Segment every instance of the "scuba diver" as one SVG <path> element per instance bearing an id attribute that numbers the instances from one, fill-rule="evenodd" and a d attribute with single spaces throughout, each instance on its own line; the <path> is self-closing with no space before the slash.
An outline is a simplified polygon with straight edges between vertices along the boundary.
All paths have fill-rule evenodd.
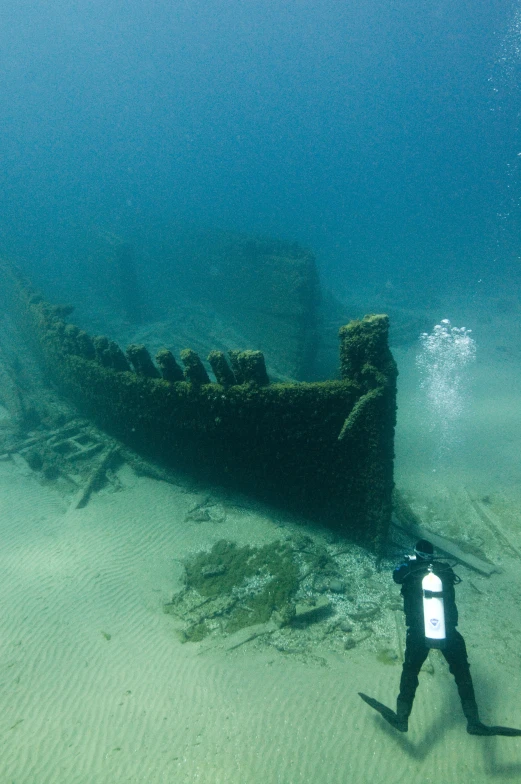
<path id="1" fill-rule="evenodd" d="M 457 630 L 458 618 L 454 586 L 461 581 L 453 571 L 449 564 L 436 560 L 432 544 L 424 539 L 417 542 L 414 556 L 405 556 L 405 561 L 394 568 L 393 580 L 401 585 L 407 629 L 406 646 L 396 712 L 363 693 L 358 693 L 366 703 L 379 712 L 388 723 L 401 732 L 407 732 L 409 719 L 418 683 L 418 675 L 431 647 L 440 649 L 456 682 L 464 714 L 467 720 L 467 732 L 472 735 L 489 736 L 521 736 L 521 730 L 502 726 L 487 726 L 481 722 L 475 697 L 464 638 Z"/>

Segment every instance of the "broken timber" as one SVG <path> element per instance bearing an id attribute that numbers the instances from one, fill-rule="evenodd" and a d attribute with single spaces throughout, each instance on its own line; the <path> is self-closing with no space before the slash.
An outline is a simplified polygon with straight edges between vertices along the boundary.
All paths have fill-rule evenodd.
<path id="1" fill-rule="evenodd" d="M 92 337 L 66 320 L 72 308 L 49 305 L 16 269 L 5 264 L 0 267 L 20 329 L 37 351 L 48 377 L 78 408 L 117 438 L 145 456 L 156 459 L 203 480 L 215 480 L 321 522 L 374 549 L 381 550 L 391 521 L 397 368 L 388 346 L 388 317 L 375 314 L 350 323 L 340 329 L 340 380 L 309 383 L 270 383 L 260 351 L 230 352 L 230 363 L 223 354 L 212 352 L 210 364 L 219 383 L 210 380 L 208 369 L 191 349 L 181 352 L 184 371 L 166 349 L 161 350 L 156 366 L 144 346 L 131 346 L 126 354 L 112 341 L 104 336 Z"/>
<path id="2" fill-rule="evenodd" d="M 106 471 L 118 450 L 114 447 L 107 450 L 103 453 L 95 468 L 90 475 L 85 485 L 78 491 L 71 504 L 70 509 L 79 509 L 85 507 L 89 499 L 91 494 L 102 481 Z"/>
<path id="3" fill-rule="evenodd" d="M 453 557 L 470 568 L 488 576 L 492 574 L 501 572 L 500 568 L 491 563 L 484 561 L 476 556 L 461 549 L 458 545 L 446 538 L 429 530 L 422 525 L 420 520 L 398 490 L 396 488 L 393 493 L 394 505 L 393 525 L 403 530 L 415 539 L 426 539 L 437 549 Z"/>
<path id="4" fill-rule="evenodd" d="M 503 529 L 499 520 L 492 511 L 488 509 L 480 502 L 471 495 L 469 491 L 465 489 L 469 502 L 481 521 L 491 530 L 502 543 L 505 546 L 519 559 L 521 559 L 521 552 L 517 546 L 512 542 Z"/>

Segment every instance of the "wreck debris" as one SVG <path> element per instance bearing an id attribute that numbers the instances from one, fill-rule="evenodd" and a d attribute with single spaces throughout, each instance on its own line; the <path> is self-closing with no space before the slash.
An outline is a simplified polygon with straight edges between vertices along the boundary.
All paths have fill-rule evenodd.
<path id="1" fill-rule="evenodd" d="M 476 556 L 461 549 L 457 544 L 438 534 L 434 533 L 423 526 L 420 520 L 399 491 L 395 489 L 393 494 L 394 506 L 393 524 L 400 528 L 416 539 L 426 539 L 432 543 L 434 547 L 450 555 L 470 568 L 488 576 L 494 573 L 498 573 L 502 570 L 492 563 L 484 561 Z"/>
<path id="2" fill-rule="evenodd" d="M 145 476 L 153 479 L 157 481 L 161 481 L 187 489 L 186 477 L 184 477 L 182 485 L 177 475 L 163 466 L 160 466 L 149 460 L 143 458 L 133 450 L 124 446 L 124 445 L 118 442 L 118 452 L 121 457 L 132 469 L 137 476 Z"/>
<path id="3" fill-rule="evenodd" d="M 229 355 L 233 373 L 238 384 L 253 383 L 262 386 L 268 385 L 270 382 L 267 374 L 263 352 L 249 350 L 245 351 L 229 350 Z"/>
<path id="4" fill-rule="evenodd" d="M 10 361 L 6 356 L 0 344 L 0 388 L 2 391 L 2 404 L 6 407 L 10 414 L 15 420 L 20 421 L 24 418 L 25 407 L 18 385 L 15 372 Z"/>
<path id="5" fill-rule="evenodd" d="M 291 623 L 310 624 L 323 618 L 330 608 L 330 601 L 322 595 L 314 599 L 302 597 L 299 603 L 294 601 L 299 588 L 299 568 L 295 551 L 289 543 L 274 542 L 260 547 L 245 546 L 239 547 L 233 542 L 219 540 L 209 552 L 201 552 L 185 563 L 184 588 L 165 605 L 165 612 L 178 616 L 185 622 L 183 641 L 199 642 L 214 632 L 232 636 L 238 631 L 247 629 L 246 638 L 241 638 L 241 644 L 267 631 L 269 623 L 271 630 Z"/>
<path id="6" fill-rule="evenodd" d="M 181 352 L 181 360 L 185 366 L 185 370 L 184 372 L 186 380 L 195 385 L 209 384 L 210 380 L 200 358 L 196 352 L 191 349 L 186 349 Z"/>
<path id="7" fill-rule="evenodd" d="M 235 385 L 237 381 L 231 369 L 226 360 L 225 354 L 221 351 L 213 350 L 208 356 L 208 361 L 216 378 L 217 383 L 225 387 L 229 387 Z"/>
<path id="8" fill-rule="evenodd" d="M 86 504 L 92 491 L 102 484 L 103 477 L 117 453 L 117 448 L 114 442 L 95 430 L 90 424 L 80 420 L 72 420 L 62 427 L 51 430 L 44 430 L 20 441 L 11 443 L 7 448 L 6 456 L 14 461 L 24 473 L 36 472 L 45 480 L 63 480 L 76 491 L 71 508 L 80 508 Z"/>
<path id="9" fill-rule="evenodd" d="M 184 380 L 184 375 L 183 371 L 175 359 L 171 351 L 162 347 L 156 354 L 156 362 L 160 370 L 162 378 L 169 383 L 173 383 Z"/>
<path id="10" fill-rule="evenodd" d="M 488 509 L 479 501 L 473 497 L 465 487 L 465 492 L 472 507 L 480 519 L 495 535 L 517 558 L 521 559 L 521 551 L 511 540 L 504 531 L 500 521 L 494 513 Z"/>
<path id="11" fill-rule="evenodd" d="M 236 364 L 239 369 L 239 374 L 244 383 L 253 383 L 263 387 L 270 384 L 266 369 L 263 352 L 250 350 L 237 353 L 235 357 Z"/>
<path id="12" fill-rule="evenodd" d="M 377 388 L 369 391 L 359 399 L 346 419 L 338 436 L 338 440 L 342 440 L 347 436 L 356 435 L 356 429 L 358 424 L 363 424 L 365 414 L 371 403 L 377 399 L 382 394 L 381 389 Z"/>
<path id="13" fill-rule="evenodd" d="M 189 349 L 181 352 L 185 380 L 167 380 L 174 377 L 173 357 L 163 353 L 162 378 L 144 346 L 133 346 L 128 353 L 136 372 L 132 372 L 122 350 L 106 337 L 92 338 L 96 359 L 89 359 L 78 347 L 80 333 L 62 320 L 64 313 L 47 305 L 16 270 L 5 264 L 0 267 L 20 327 L 39 351 L 47 372 L 59 389 L 85 413 L 125 444 L 199 479 L 211 479 L 327 524 L 374 549 L 381 550 L 391 518 L 393 477 L 393 446 L 396 404 L 396 367 L 387 343 L 389 325 L 387 316 L 373 314 L 340 329 L 340 381 L 269 383 L 262 352 L 240 351 L 230 353 L 231 370 L 227 372 L 223 355 L 213 355 L 217 383 L 212 383 L 197 353 Z"/>
<path id="14" fill-rule="evenodd" d="M 274 621 L 268 621 L 268 622 L 245 628 L 236 632 L 228 638 L 226 640 L 223 645 L 224 650 L 231 651 L 259 637 L 272 634 L 280 628 Z"/>
<path id="15" fill-rule="evenodd" d="M 211 549 L 192 554 L 186 559 L 180 587 L 163 607 L 165 613 L 174 616 L 176 630 L 183 643 L 198 643 L 198 654 L 217 648 L 230 651 L 260 637 L 267 644 L 284 653 L 309 652 L 327 638 L 327 645 L 338 651 L 346 651 L 365 642 L 365 647 L 376 652 L 387 651 L 386 663 L 396 664 L 399 660 L 399 642 L 395 651 L 394 637 L 402 631 L 397 626 L 396 599 L 384 591 L 384 582 L 364 580 L 363 576 L 367 571 L 374 575 L 374 559 L 353 545 L 347 559 L 344 553 L 338 561 L 323 543 L 310 539 L 304 550 L 297 535 L 262 546 L 240 545 L 231 541 L 219 540 Z M 352 579 L 357 591 L 339 594 L 332 588 L 333 574 Z M 325 579 L 330 583 L 325 591 L 321 586 Z M 401 627 L 404 618 L 400 612 Z"/>
<path id="16" fill-rule="evenodd" d="M 130 370 L 130 366 L 125 356 L 122 351 L 116 343 L 104 336 L 95 336 L 92 340 L 97 361 L 104 367 L 112 369 L 116 371 L 126 371 Z"/>
<path id="17" fill-rule="evenodd" d="M 104 453 L 89 477 L 86 483 L 78 492 L 70 505 L 70 509 L 80 509 L 86 506 L 91 494 L 97 485 L 101 483 L 105 475 L 107 469 L 117 452 L 117 448 L 111 448 Z"/>
<path id="18" fill-rule="evenodd" d="M 138 476 L 144 476 L 180 486 L 179 478 L 171 472 L 144 459 L 130 449 L 100 431 L 87 421 L 75 418 L 70 420 L 62 427 L 37 431 L 27 437 L 12 441 L 5 447 L 6 451 L 0 455 L 0 460 L 12 460 L 23 474 L 29 475 L 34 471 L 44 480 L 60 481 L 65 492 L 73 490 L 74 494 L 68 509 L 79 509 L 85 507 L 93 493 L 103 487 L 106 479 L 118 489 L 119 483 L 112 470 L 122 463 L 127 463 Z M 218 522 L 224 519 L 226 513 L 219 504 L 206 500 L 211 508 L 210 520 Z M 189 488 L 184 480 L 182 489 L 188 492 Z"/>
<path id="19" fill-rule="evenodd" d="M 241 353 L 239 350 L 235 350 L 231 349 L 228 353 L 230 360 L 231 367 L 236 380 L 236 384 L 243 384 L 245 381 L 242 371 L 242 369 L 239 363 L 238 358 Z"/>
<path id="20" fill-rule="evenodd" d="M 159 372 L 153 363 L 147 348 L 141 344 L 130 344 L 126 350 L 126 354 L 135 371 L 138 375 L 150 378 L 159 378 Z"/>
<path id="21" fill-rule="evenodd" d="M 96 353 L 92 338 L 84 330 L 80 330 L 76 333 L 75 340 L 76 347 L 79 356 L 83 356 L 85 359 L 94 360 L 96 356 Z"/>

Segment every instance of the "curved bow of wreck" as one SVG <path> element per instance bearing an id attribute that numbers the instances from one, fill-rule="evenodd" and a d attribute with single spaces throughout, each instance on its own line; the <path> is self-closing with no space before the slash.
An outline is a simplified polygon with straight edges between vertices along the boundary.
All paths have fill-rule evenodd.
<path id="1" fill-rule="evenodd" d="M 144 345 L 131 345 L 124 353 L 117 344 L 105 337 L 93 337 L 66 320 L 73 309 L 48 304 L 16 269 L 4 264 L 2 274 L 21 328 L 38 352 L 48 377 L 68 399 L 105 429 L 140 452 L 202 478 L 227 484 L 327 525 L 378 551 L 386 537 L 391 515 L 397 368 L 388 346 L 388 318 L 384 315 L 371 315 L 340 328 L 340 379 L 322 382 L 269 383 L 262 353 L 254 351 L 213 352 L 207 357 L 215 380 L 211 380 L 199 356 L 189 349 L 181 353 L 182 368 L 168 349 L 160 350 L 153 361 Z"/>

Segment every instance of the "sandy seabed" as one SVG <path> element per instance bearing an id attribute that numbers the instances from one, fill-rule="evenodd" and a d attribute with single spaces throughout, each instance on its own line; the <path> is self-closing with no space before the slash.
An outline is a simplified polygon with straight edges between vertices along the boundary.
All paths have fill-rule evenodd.
<path id="1" fill-rule="evenodd" d="M 319 648 L 309 659 L 283 653 L 258 640 L 231 651 L 180 642 L 173 619 L 162 610 L 180 585 L 183 558 L 224 538 L 258 545 L 281 537 L 281 518 L 260 507 L 230 503 L 225 521 L 186 521 L 186 514 L 197 500 L 193 490 L 135 476 L 128 466 L 119 471 L 120 491 L 97 493 L 83 510 L 67 511 L 67 501 L 18 464 L 0 461 L 0 784 L 94 784 L 147 783 L 268 784 L 415 783 L 458 784 L 521 780 L 521 739 L 470 737 L 466 732 L 455 686 L 440 654 L 431 653 L 434 674 L 423 672 L 407 736 L 396 732 L 358 698 L 362 690 L 394 708 L 401 666 L 384 664 L 364 645 L 342 652 Z M 434 529 L 480 547 L 503 571 L 487 579 L 459 565 L 460 630 L 466 639 L 483 721 L 521 727 L 521 561 L 489 532 L 474 529 L 464 494 L 487 499 L 512 543 L 521 549 L 520 430 L 519 381 L 510 363 L 500 361 L 477 365 L 471 403 L 456 444 L 440 458 L 425 425 L 411 351 L 397 352 L 401 373 L 396 475 L 398 484 Z M 299 525 L 290 519 L 283 526 L 285 534 Z"/>

